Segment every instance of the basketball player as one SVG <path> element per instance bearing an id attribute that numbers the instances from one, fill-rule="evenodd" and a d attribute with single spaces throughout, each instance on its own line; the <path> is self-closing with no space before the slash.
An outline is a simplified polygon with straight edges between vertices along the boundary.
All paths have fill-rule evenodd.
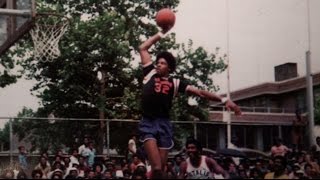
<path id="1" fill-rule="evenodd" d="M 185 161 L 181 163 L 180 168 L 180 172 L 178 178 L 181 179 L 214 179 L 214 173 L 219 174 L 220 174 L 226 179 L 230 178 L 229 177 L 228 173 L 213 159 L 203 155 L 201 155 L 202 149 L 200 142 L 196 140 L 193 138 L 189 138 L 186 143 L 186 152 L 188 156 L 188 157 Z"/>
<path id="2" fill-rule="evenodd" d="M 139 51 L 143 68 L 143 76 L 144 74 L 142 97 L 142 103 L 143 117 L 139 124 L 140 141 L 144 143 L 145 150 L 152 169 L 153 177 L 157 179 L 162 178 L 162 171 L 166 164 L 169 149 L 173 147 L 173 138 L 172 125 L 169 119 L 169 112 L 171 108 L 174 95 L 178 93 L 187 93 L 214 101 L 219 101 L 225 104 L 226 108 L 234 111 L 236 115 L 241 115 L 241 110 L 234 102 L 229 99 L 221 97 L 213 93 L 204 90 L 200 90 L 183 82 L 178 79 L 174 79 L 169 76 L 169 74 L 175 71 L 176 65 L 174 56 L 168 52 L 162 52 L 157 55 L 155 65 L 153 65 L 148 49 L 162 38 L 172 27 L 169 27 L 154 35 L 148 39 L 139 46 Z"/>

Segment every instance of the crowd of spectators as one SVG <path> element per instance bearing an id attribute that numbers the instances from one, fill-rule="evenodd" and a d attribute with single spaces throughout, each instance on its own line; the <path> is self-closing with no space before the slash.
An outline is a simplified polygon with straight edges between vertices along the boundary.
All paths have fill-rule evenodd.
<path id="1" fill-rule="evenodd" d="M 129 159 L 123 157 L 121 158 L 97 156 L 95 150 L 93 142 L 89 139 L 85 139 L 83 144 L 77 149 L 72 149 L 68 154 L 58 151 L 53 157 L 49 157 L 47 153 L 42 153 L 36 165 L 31 167 L 27 160 L 27 155 L 23 146 L 19 147 L 19 152 L 18 161 L 20 162 L 19 167 L 12 168 L 6 168 L 1 171 L 1 178 L 10 179 L 102 179 L 149 179 L 151 171 L 150 166 L 144 155 L 140 153 L 132 154 Z M 293 148 L 289 148 L 281 142 L 281 139 L 277 139 L 275 144 L 270 149 L 270 157 L 244 157 L 240 158 L 239 162 L 235 162 L 233 157 L 213 154 L 209 155 L 229 173 L 231 179 L 275 179 L 279 178 L 290 179 L 318 179 L 320 176 L 320 137 L 317 137 L 317 144 L 309 148 L 305 149 L 297 147 Z M 184 161 L 186 157 L 184 154 L 179 154 L 168 160 L 165 169 L 166 175 L 166 179 L 176 179 L 180 172 L 180 163 Z M 221 178 L 221 175 L 215 174 L 215 178 Z"/>

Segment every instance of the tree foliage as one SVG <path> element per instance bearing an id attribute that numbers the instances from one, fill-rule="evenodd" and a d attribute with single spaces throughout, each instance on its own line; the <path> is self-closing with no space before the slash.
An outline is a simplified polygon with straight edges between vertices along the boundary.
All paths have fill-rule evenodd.
<path id="1" fill-rule="evenodd" d="M 20 63 L 24 68 L 24 72 L 28 78 L 37 80 L 37 84 L 32 89 L 34 94 L 41 99 L 41 106 L 31 117 L 46 117 L 52 113 L 57 117 L 66 118 L 115 119 L 139 119 L 141 115 L 140 103 L 142 74 L 141 68 L 137 66 L 139 59 L 136 51 L 141 42 L 158 31 L 154 21 L 155 13 L 163 7 L 169 7 L 173 9 L 179 4 L 178 0 L 149 1 L 141 0 L 113 0 L 107 1 L 103 0 L 87 0 L 83 1 L 73 0 L 66 1 L 56 0 L 38 0 L 42 10 L 47 12 L 49 8 L 69 16 L 72 22 L 70 28 L 61 40 L 60 44 L 61 56 L 51 62 L 37 61 L 26 54 L 33 50 L 27 38 L 17 46 L 16 51 L 26 55 Z M 83 135 L 90 134 L 101 147 L 105 142 L 100 135 L 106 131 L 104 121 L 56 121 L 52 124 L 48 121 L 22 120 L 16 120 L 17 126 L 16 130 L 21 138 L 25 137 L 29 134 L 28 138 L 34 145 L 39 146 L 43 149 L 47 147 L 55 148 L 62 144 L 69 146 L 78 146 L 76 139 L 82 139 Z M 170 50 L 177 56 L 178 67 L 174 76 L 185 79 L 191 84 L 200 88 L 215 91 L 216 89 L 211 79 L 212 73 L 222 71 L 226 68 L 222 57 L 209 53 L 203 47 L 193 48 L 192 39 L 187 45 L 176 43 L 175 34 L 173 33 L 168 37 L 162 40 L 151 49 L 151 53 L 155 54 L 163 50 Z M 197 98 L 198 106 L 189 106 L 187 96 L 181 96 L 176 99 L 172 113 L 172 119 L 177 121 L 186 120 L 193 120 L 195 117 L 206 121 L 208 114 L 207 110 L 208 102 Z M 136 130 L 124 131 L 118 130 L 126 125 L 122 123 L 112 124 L 111 133 L 112 140 L 110 148 L 126 149 L 127 139 L 122 138 Z M 21 114 L 28 114 L 24 110 Z"/>

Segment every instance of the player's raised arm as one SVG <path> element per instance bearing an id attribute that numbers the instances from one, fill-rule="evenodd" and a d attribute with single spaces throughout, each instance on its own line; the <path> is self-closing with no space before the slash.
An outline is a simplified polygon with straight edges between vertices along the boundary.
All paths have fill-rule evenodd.
<path id="1" fill-rule="evenodd" d="M 164 35 L 160 32 L 159 32 L 148 39 L 139 46 L 139 52 L 141 59 L 142 66 L 143 65 L 147 64 L 151 62 L 151 56 L 148 51 L 149 48 L 154 44 L 161 39 L 161 36 Z"/>
<path id="2" fill-rule="evenodd" d="M 168 9 L 163 9 L 158 12 L 156 17 L 156 21 L 158 25 L 162 30 L 163 31 L 160 31 L 148 39 L 139 46 L 139 52 L 141 57 L 141 61 L 142 65 L 144 65 L 150 62 L 151 62 L 151 57 L 148 51 L 149 48 L 163 37 L 173 26 L 175 22 L 175 15 Z"/>

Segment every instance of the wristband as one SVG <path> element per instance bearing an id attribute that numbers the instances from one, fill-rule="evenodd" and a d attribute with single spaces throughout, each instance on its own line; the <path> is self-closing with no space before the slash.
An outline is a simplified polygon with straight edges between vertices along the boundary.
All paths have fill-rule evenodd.
<path id="1" fill-rule="evenodd" d="M 227 97 L 223 97 L 222 99 L 221 97 L 221 102 L 224 103 L 226 103 L 229 99 Z"/>
<path id="2" fill-rule="evenodd" d="M 165 34 L 160 31 L 156 34 L 159 36 L 161 37 L 159 38 L 164 38 L 165 36 Z"/>

